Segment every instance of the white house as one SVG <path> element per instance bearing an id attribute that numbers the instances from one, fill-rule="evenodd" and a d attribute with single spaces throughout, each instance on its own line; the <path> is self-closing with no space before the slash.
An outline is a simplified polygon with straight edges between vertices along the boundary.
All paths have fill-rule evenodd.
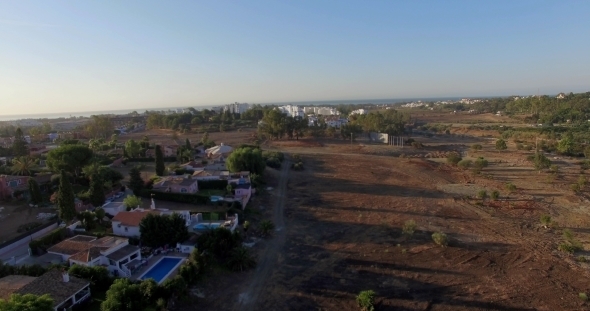
<path id="1" fill-rule="evenodd" d="M 367 110 L 363 109 L 356 109 L 358 110 L 354 110 L 350 112 L 350 115 L 358 114 L 359 115 L 363 115 L 367 114 Z"/>
<path id="2" fill-rule="evenodd" d="M 109 236 L 98 239 L 92 236 L 78 235 L 61 242 L 49 248 L 48 253 L 60 255 L 64 261 L 68 261 L 71 264 L 77 264 L 90 267 L 103 265 L 114 275 L 130 277 L 132 272 L 141 262 L 141 257 L 140 248 L 136 246 L 130 245 L 127 238 Z"/>
<path id="3" fill-rule="evenodd" d="M 180 252 L 188 254 L 192 253 L 195 248 L 196 248 L 198 235 L 194 234 L 186 240 L 182 242 L 177 243 L 176 247 Z"/>

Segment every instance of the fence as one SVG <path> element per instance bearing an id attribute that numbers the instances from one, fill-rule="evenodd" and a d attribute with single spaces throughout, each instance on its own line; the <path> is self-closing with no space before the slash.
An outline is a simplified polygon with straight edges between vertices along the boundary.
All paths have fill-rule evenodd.
<path id="1" fill-rule="evenodd" d="M 49 232 L 57 228 L 57 221 L 53 221 L 48 223 L 16 237 L 10 240 L 0 244 L 0 257 L 2 257 L 8 253 L 18 248 L 28 244 L 31 241 L 35 239 L 43 236 Z"/>

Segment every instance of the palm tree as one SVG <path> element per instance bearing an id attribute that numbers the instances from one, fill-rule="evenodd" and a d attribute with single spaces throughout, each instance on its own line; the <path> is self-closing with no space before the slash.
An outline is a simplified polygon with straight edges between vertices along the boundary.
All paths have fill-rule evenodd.
<path id="1" fill-rule="evenodd" d="M 261 232 L 261 235 L 264 237 L 271 235 L 271 232 L 275 229 L 275 225 L 269 220 L 265 220 L 260 223 L 259 228 Z"/>
<path id="2" fill-rule="evenodd" d="M 18 175 L 31 175 L 31 171 L 35 168 L 36 168 L 36 161 L 33 159 L 27 156 L 22 156 L 17 158 L 13 159 L 13 165 L 12 170 L 13 174 Z"/>
<path id="3" fill-rule="evenodd" d="M 237 247 L 231 252 L 231 256 L 228 262 L 228 266 L 235 271 L 243 271 L 255 267 L 256 262 L 245 247 Z"/>

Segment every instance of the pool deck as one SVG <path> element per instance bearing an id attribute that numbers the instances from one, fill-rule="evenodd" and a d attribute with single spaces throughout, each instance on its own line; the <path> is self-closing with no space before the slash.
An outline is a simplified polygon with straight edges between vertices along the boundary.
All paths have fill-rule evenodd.
<path id="1" fill-rule="evenodd" d="M 166 257 L 174 257 L 181 258 L 185 259 L 189 257 L 189 254 L 182 253 L 178 252 L 170 252 L 167 254 L 162 254 L 156 255 L 150 258 L 147 265 L 139 269 L 134 273 L 132 274 L 130 280 L 135 280 L 142 281 L 138 278 L 141 276 L 155 265 L 161 258 Z M 177 272 L 180 266 L 173 270 L 172 272 L 166 279 L 174 277 L 177 273 Z"/>

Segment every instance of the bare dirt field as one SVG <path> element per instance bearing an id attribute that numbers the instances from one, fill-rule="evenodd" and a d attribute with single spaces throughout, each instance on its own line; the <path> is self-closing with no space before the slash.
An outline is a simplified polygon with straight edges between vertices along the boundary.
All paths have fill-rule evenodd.
<path id="1" fill-rule="evenodd" d="M 590 255 L 582 251 L 573 256 L 557 250 L 564 228 L 570 229 L 578 240 L 587 246 L 590 221 L 586 198 L 569 191 L 567 185 L 577 177 L 576 161 L 567 159 L 554 160 L 563 168 L 556 180 L 549 180 L 546 173 L 538 174 L 526 160 L 527 152 L 494 152 L 491 142 L 484 141 L 484 149 L 467 157 L 485 156 L 491 164 L 479 176 L 446 165 L 444 159 L 402 158 L 391 154 L 395 147 L 354 144 L 330 140 L 273 142 L 265 147 L 303 155 L 305 171 L 289 171 L 284 204 L 284 227 L 269 240 L 264 240 L 255 246 L 259 262 L 265 267 L 238 274 L 224 273 L 206 281 L 204 287 L 205 298 L 198 301 L 198 305 L 211 310 L 359 310 L 354 299 L 361 290 L 375 290 L 377 310 L 586 310 L 590 308 L 578 295 L 590 290 L 589 265 L 575 259 Z M 278 198 L 273 191 L 259 198 L 253 209 L 263 217 L 277 219 L 268 207 L 276 203 Z M 501 195 L 498 201 L 474 199 L 474 193 L 480 189 L 498 190 Z M 444 232 L 450 239 L 448 248 L 433 244 L 431 236 L 435 232 Z M 558 228 L 546 229 L 539 222 L 541 214 L 550 214 L 559 224 Z M 417 231 L 410 237 L 402 234 L 402 226 L 408 219 L 417 222 Z M 270 169 L 271 185 L 277 185 L 278 172 Z M 506 182 L 515 183 L 517 190 L 511 193 L 504 189 Z"/>

